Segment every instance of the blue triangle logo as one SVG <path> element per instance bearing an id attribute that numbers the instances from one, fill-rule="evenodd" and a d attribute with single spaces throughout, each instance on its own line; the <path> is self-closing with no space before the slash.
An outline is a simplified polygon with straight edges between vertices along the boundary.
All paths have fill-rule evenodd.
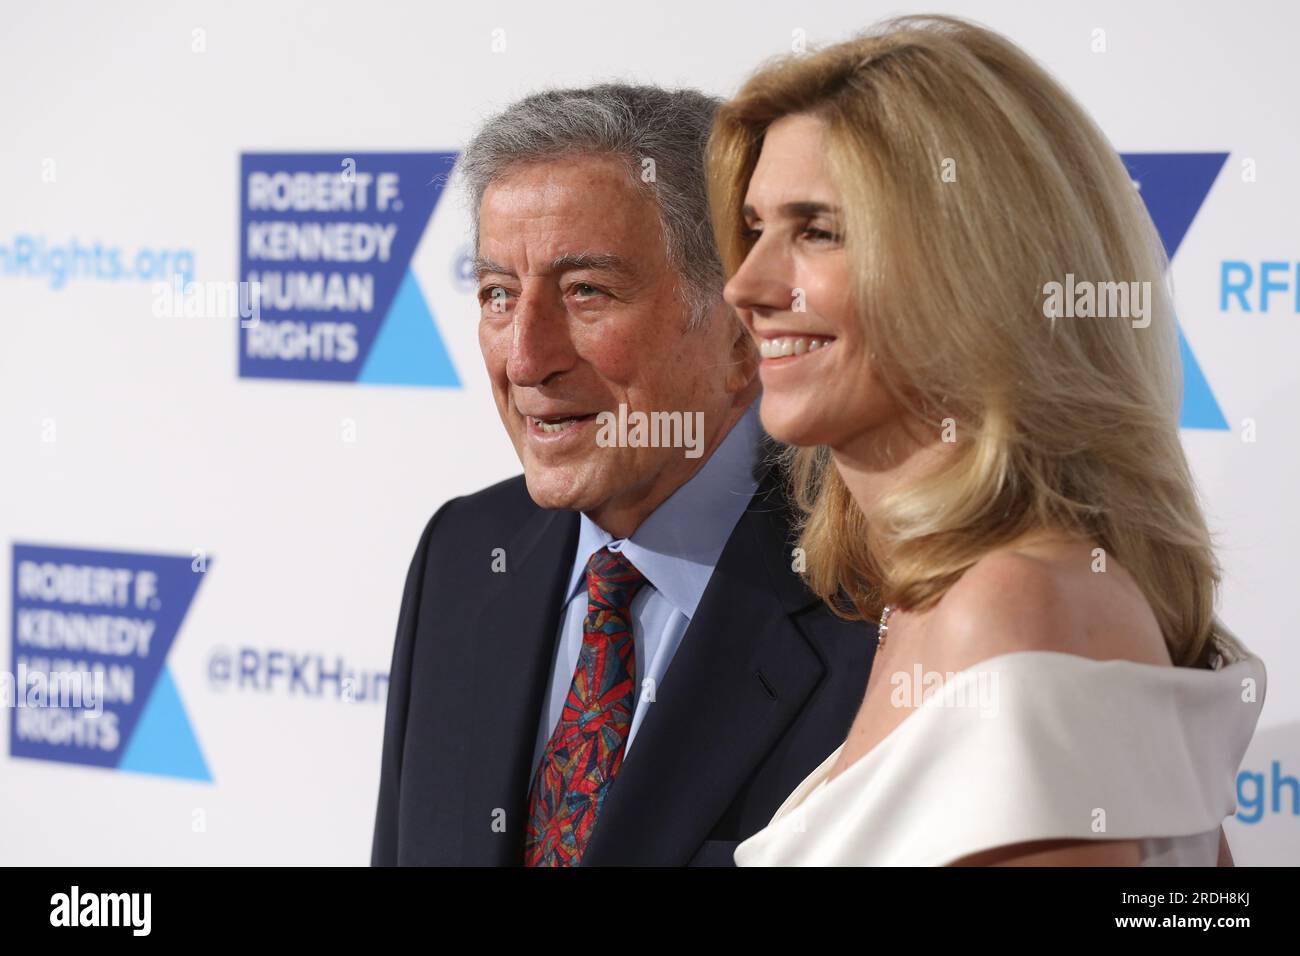
<path id="1" fill-rule="evenodd" d="M 413 274 L 408 268 L 358 378 L 359 382 L 369 384 L 460 387 L 461 383 L 437 328 L 434 318 Z"/>
<path id="2" fill-rule="evenodd" d="M 1137 185 L 1171 262 L 1228 157 L 1227 153 L 1130 153 L 1121 155 L 1131 177 Z M 1180 427 L 1190 429 L 1229 430 L 1229 426 L 1202 370 L 1180 326 L 1179 341 L 1184 380 Z"/>
<path id="3" fill-rule="evenodd" d="M 1183 372 L 1184 384 L 1180 423 L 1180 428 L 1214 430 L 1229 430 L 1229 426 L 1180 327 L 1179 332 L 1179 343 Z"/>
<path id="4" fill-rule="evenodd" d="M 208 782 L 212 779 L 168 667 L 164 665 L 119 765 L 118 769 Z"/>

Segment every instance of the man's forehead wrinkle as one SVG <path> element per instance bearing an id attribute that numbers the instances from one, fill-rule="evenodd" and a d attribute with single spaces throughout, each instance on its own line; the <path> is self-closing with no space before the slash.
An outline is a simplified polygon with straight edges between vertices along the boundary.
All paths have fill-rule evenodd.
<path id="1" fill-rule="evenodd" d="M 652 198 L 628 182 L 628 192 L 613 200 L 616 210 L 607 209 L 611 198 L 592 194 L 588 190 L 608 183 L 613 172 L 623 185 L 628 174 L 625 168 L 600 164 L 570 172 L 552 164 L 542 164 L 542 168 L 525 166 L 508 172 L 490 186 L 482 204 L 483 219 L 491 224 L 480 232 L 480 253 L 473 262 L 477 279 L 492 273 L 518 280 L 523 277 L 548 277 L 579 269 L 592 269 L 626 282 L 638 282 L 649 267 L 640 251 L 632 255 L 626 247 L 631 235 L 645 232 L 644 212 L 647 208 L 658 225 Z M 595 242 L 590 246 L 581 245 L 584 237 Z"/>
<path id="2" fill-rule="evenodd" d="M 634 180 L 626 165 L 616 162 L 607 165 L 598 161 L 567 168 L 554 162 L 522 166 L 504 173 L 488 187 L 488 191 L 499 198 L 509 197 L 512 202 L 533 207 L 535 211 L 532 215 L 538 218 L 556 214 L 569 215 L 568 207 L 583 204 L 587 191 L 611 184 L 626 188 L 628 200 L 650 198 L 650 193 Z"/>
<path id="3" fill-rule="evenodd" d="M 610 272 L 624 278 L 632 278 L 638 273 L 635 264 L 627 258 L 616 253 L 593 251 L 575 251 L 554 256 L 548 263 L 543 261 L 541 270 L 528 270 L 524 275 L 539 276 L 580 269 L 588 269 Z M 480 255 L 475 257 L 474 268 L 476 276 L 481 277 L 487 274 L 496 274 L 519 278 L 516 271 L 488 257 Z"/>

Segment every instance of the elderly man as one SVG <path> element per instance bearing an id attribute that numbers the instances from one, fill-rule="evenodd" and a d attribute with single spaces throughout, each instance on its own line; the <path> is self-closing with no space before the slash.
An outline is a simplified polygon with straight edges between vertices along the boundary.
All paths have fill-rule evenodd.
<path id="1" fill-rule="evenodd" d="M 876 640 L 871 626 L 839 620 L 801 585 L 791 551 L 791 514 L 757 418 L 758 377 L 751 341 L 721 298 L 723 278 L 711 231 L 702 163 L 716 101 L 694 92 L 608 85 L 531 95 L 487 122 L 459 163 L 475 209 L 481 347 L 498 409 L 525 474 L 443 505 L 428 522 L 407 574 L 392 661 L 372 864 L 730 865 L 736 844 L 764 826 L 797 784 L 842 742 L 861 701 Z"/>

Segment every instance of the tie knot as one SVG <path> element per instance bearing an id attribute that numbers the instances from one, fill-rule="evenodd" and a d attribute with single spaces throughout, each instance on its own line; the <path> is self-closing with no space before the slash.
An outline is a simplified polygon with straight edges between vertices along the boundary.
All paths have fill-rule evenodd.
<path id="1" fill-rule="evenodd" d="M 617 612 L 626 612 L 641 587 L 647 583 L 647 579 L 622 553 L 612 552 L 605 546 L 591 556 L 586 571 L 589 600 Z"/>

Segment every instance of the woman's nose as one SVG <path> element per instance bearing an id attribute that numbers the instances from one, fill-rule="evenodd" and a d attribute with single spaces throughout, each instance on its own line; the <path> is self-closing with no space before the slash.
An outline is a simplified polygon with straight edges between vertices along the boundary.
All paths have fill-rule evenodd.
<path id="1" fill-rule="evenodd" d="M 782 309 L 789 308 L 791 286 L 788 273 L 788 264 L 783 257 L 766 247 L 761 236 L 736 271 L 724 287 L 723 294 L 724 300 L 735 309 L 748 311 L 757 308 Z"/>

